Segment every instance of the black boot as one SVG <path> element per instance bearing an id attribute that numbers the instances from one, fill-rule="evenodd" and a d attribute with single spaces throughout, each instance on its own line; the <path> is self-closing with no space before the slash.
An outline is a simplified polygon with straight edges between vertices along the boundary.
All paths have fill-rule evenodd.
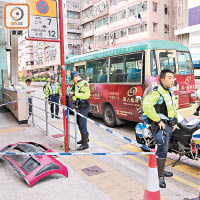
<path id="1" fill-rule="evenodd" d="M 173 175 L 173 173 L 168 171 L 164 171 L 164 176 L 167 177 L 172 177 Z"/>
<path id="2" fill-rule="evenodd" d="M 166 188 L 166 184 L 164 178 L 164 176 L 160 176 L 159 179 L 159 184 L 160 188 Z"/>
<path id="3" fill-rule="evenodd" d="M 81 140 L 76 143 L 78 144 L 82 144 L 82 138 Z"/>
<path id="4" fill-rule="evenodd" d="M 88 133 L 84 133 L 80 134 L 82 135 L 82 142 L 81 146 L 78 147 L 77 150 L 83 150 L 89 148 L 88 141 Z"/>
<path id="5" fill-rule="evenodd" d="M 81 140 L 76 143 L 78 144 L 82 144 L 82 138 Z M 89 143 L 89 139 L 88 137 L 88 141 Z"/>
<path id="6" fill-rule="evenodd" d="M 162 158 L 164 159 L 160 158 L 157 158 L 157 166 L 158 170 L 159 184 L 160 188 L 166 188 L 166 184 L 164 178 L 164 170 L 166 159 Z"/>

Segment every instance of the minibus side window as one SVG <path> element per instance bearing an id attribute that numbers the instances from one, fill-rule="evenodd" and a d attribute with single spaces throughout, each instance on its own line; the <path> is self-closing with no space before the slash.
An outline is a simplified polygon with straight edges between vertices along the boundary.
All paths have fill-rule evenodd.
<path id="1" fill-rule="evenodd" d="M 107 83 L 107 79 L 108 65 L 108 59 L 99 59 L 101 60 L 88 61 L 86 65 L 86 76 L 89 81 L 89 83 Z"/>

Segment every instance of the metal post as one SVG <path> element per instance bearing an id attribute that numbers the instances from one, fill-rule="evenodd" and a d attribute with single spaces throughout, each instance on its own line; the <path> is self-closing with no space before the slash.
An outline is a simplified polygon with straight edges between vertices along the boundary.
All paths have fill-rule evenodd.
<path id="1" fill-rule="evenodd" d="M 64 47 L 64 38 L 63 21 L 63 13 L 62 0 L 60 0 L 58 1 L 59 5 L 59 19 L 60 37 L 60 52 L 61 70 L 62 88 L 62 105 L 66 106 L 66 91 L 65 74 L 65 68 Z M 68 126 L 67 128 L 68 123 L 67 120 L 68 120 L 66 116 L 65 118 L 65 111 L 63 108 L 63 122 L 65 134 L 66 137 L 64 137 L 65 152 L 67 152 L 69 151 L 68 138 Z"/>
<path id="2" fill-rule="evenodd" d="M 34 114 L 33 109 L 34 111 L 33 102 L 33 97 L 31 95 L 32 108 L 32 120 L 33 128 L 35 126 L 34 123 Z"/>
<path id="3" fill-rule="evenodd" d="M 46 124 L 46 134 L 48 137 L 48 102 L 49 101 L 45 100 L 45 110 Z"/>
<path id="4" fill-rule="evenodd" d="M 74 115 L 74 122 L 75 136 L 75 150 L 77 150 L 77 113 L 75 110 Z"/>
<path id="5" fill-rule="evenodd" d="M 67 121 L 68 125 L 67 123 L 68 133 L 68 145 L 70 145 L 70 133 L 69 135 L 70 131 L 70 122 L 69 124 L 70 120 L 70 116 L 69 118 L 70 114 L 69 116 L 69 110 L 68 108 L 67 116 L 68 120 Z"/>

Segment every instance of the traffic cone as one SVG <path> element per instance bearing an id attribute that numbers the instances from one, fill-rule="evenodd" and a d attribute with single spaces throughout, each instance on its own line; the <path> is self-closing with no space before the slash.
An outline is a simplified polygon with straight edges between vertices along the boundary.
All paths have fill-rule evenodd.
<path id="1" fill-rule="evenodd" d="M 154 149 L 150 151 L 155 153 L 154 154 L 150 154 L 149 163 L 147 174 L 147 183 L 144 195 L 144 200 L 160 200 L 160 192 L 158 176 L 157 165 L 155 150 Z"/>

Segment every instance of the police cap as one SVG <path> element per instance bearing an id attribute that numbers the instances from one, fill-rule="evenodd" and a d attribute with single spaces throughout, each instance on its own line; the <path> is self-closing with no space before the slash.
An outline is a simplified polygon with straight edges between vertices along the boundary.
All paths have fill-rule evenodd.
<path id="1" fill-rule="evenodd" d="M 52 75 L 50 78 L 51 80 L 55 80 L 55 76 Z"/>
<path id="2" fill-rule="evenodd" d="M 80 73 L 76 71 L 72 71 L 71 74 L 71 80 L 75 79 L 73 78 L 75 77 L 79 75 L 80 75 Z"/>

